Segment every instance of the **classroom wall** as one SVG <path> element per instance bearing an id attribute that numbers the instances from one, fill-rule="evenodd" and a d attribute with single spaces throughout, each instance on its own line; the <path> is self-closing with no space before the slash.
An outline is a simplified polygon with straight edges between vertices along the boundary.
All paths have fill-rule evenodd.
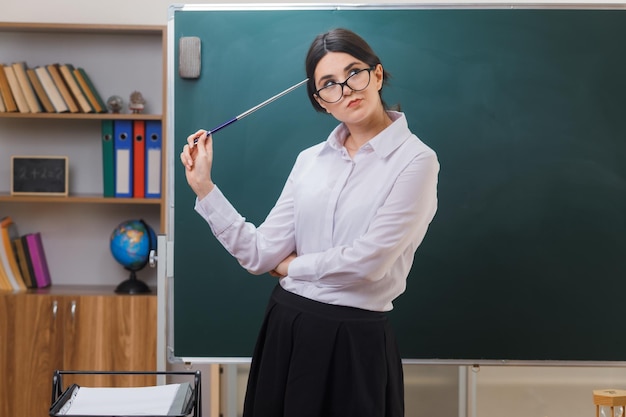
<path id="1" fill-rule="evenodd" d="M 584 417 L 595 415 L 591 391 L 595 389 L 608 388 L 626 389 L 626 365 L 594 367 L 564 366 L 483 366 L 476 372 L 469 367 L 467 381 L 461 381 L 461 386 L 467 382 L 468 409 L 459 415 L 474 417 L 555 417 L 559 416 Z M 18 1 L 0 0 L 0 20 L 18 22 L 113 24 L 136 24 L 167 25 L 169 0 L 22 0 Z M 458 401 L 456 370 L 451 372 L 450 365 L 432 366 L 412 365 L 407 367 L 407 417 L 433 415 L 452 416 L 457 414 L 451 411 L 450 403 L 456 405 Z M 548 2 L 533 0 L 513 2 L 517 6 L 547 4 L 564 7 L 584 4 L 599 3 L 613 7 L 626 8 L 626 1 L 604 0 L 598 2 L 573 0 Z M 358 1 L 342 1 L 338 4 L 392 4 L 415 3 L 415 1 L 372 1 L 362 0 Z M 448 1 L 429 0 L 424 3 L 436 6 L 450 4 L 471 6 L 479 3 L 464 0 Z M 479 4 L 506 8 L 510 2 L 483 0 Z M 436 399 L 435 404 L 428 404 L 428 411 L 413 402 L 421 397 L 425 401 Z M 443 380 L 440 396 L 430 395 L 429 390 Z M 593 335 L 588 337 L 603 337 L 611 344 L 611 335 Z M 185 3 L 205 4 L 207 1 L 186 1 Z M 223 0 L 217 3 L 240 3 Z M 247 4 L 264 2 L 247 0 Z M 295 3 L 283 1 L 273 1 L 273 3 Z"/>

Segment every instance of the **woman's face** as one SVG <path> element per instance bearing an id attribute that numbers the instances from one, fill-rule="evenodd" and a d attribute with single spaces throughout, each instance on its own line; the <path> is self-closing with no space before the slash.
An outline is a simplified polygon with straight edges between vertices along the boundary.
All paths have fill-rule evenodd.
<path id="1" fill-rule="evenodd" d="M 354 91 L 347 86 L 343 86 L 343 96 L 339 101 L 332 103 L 326 102 L 316 95 L 316 99 L 321 106 L 338 120 L 347 124 L 354 124 L 367 121 L 371 115 L 380 112 L 382 108 L 382 104 L 379 93 L 383 83 L 383 69 L 381 65 L 377 65 L 370 73 L 370 81 L 368 86 L 360 91 Z M 320 89 L 332 83 L 342 83 L 357 71 L 370 68 L 367 64 L 346 53 L 338 52 L 330 52 L 323 57 L 317 65 L 314 75 L 316 89 Z"/>

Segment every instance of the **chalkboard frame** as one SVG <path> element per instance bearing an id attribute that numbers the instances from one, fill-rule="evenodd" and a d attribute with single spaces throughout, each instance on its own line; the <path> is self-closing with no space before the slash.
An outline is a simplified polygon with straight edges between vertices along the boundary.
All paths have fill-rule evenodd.
<path id="1" fill-rule="evenodd" d="M 69 158 L 66 156 L 17 156 L 15 155 L 11 157 L 11 195 L 16 196 L 63 196 L 67 197 L 69 193 Z M 44 173 L 45 178 L 25 178 L 17 172 L 24 170 L 34 170 L 32 169 L 54 170 L 54 177 Z"/>
<path id="2" fill-rule="evenodd" d="M 449 342 L 448 345 L 452 346 L 457 345 L 468 345 L 477 344 L 477 346 L 484 347 L 496 346 L 501 344 L 501 340 L 497 340 L 502 334 L 510 331 L 514 327 L 506 321 L 507 316 L 495 314 L 492 316 L 488 315 L 496 306 L 501 304 L 496 303 L 498 297 L 494 297 L 494 303 L 484 303 L 480 306 L 482 299 L 472 299 L 473 294 L 482 296 L 481 292 L 476 292 L 477 287 L 484 293 L 499 292 L 500 286 L 500 282 L 494 282 L 494 286 L 484 286 L 489 281 L 486 276 L 482 277 L 478 276 L 478 280 L 471 279 L 460 282 L 459 290 L 452 288 L 453 292 L 459 292 L 464 297 L 460 300 L 463 301 L 457 313 L 456 317 L 452 317 L 452 311 L 447 311 L 443 309 L 437 309 L 435 313 L 447 320 L 467 321 L 469 315 L 464 313 L 463 308 L 467 308 L 469 312 L 477 306 L 481 308 L 485 314 L 485 318 L 491 320 L 493 323 L 483 322 L 485 323 L 478 322 L 472 323 L 468 321 L 462 332 L 451 332 L 444 326 L 434 326 L 435 322 L 433 320 L 433 326 L 427 327 L 428 334 L 416 332 L 419 336 L 421 334 L 429 338 L 440 338 Z M 574 363 L 578 365 L 602 364 L 609 365 L 626 361 L 626 357 L 622 354 L 616 354 L 614 349 L 610 352 L 606 353 L 603 345 L 599 351 L 592 352 L 590 356 L 571 354 L 560 356 L 557 352 L 557 355 L 552 355 L 553 351 L 543 350 L 545 348 L 538 345 L 545 345 L 544 340 L 540 338 L 535 339 L 541 342 L 530 351 L 520 355 L 518 349 L 513 355 L 506 352 L 502 355 L 493 355 L 493 349 L 487 353 L 480 351 L 464 351 L 470 355 L 461 356 L 445 353 L 441 355 L 431 352 L 427 352 L 421 356 L 402 356 L 412 362 L 439 362 L 468 364 L 481 363 L 515 364 L 522 363 L 528 364 L 535 363 L 548 363 L 552 364 L 556 363 L 569 364 Z M 597 11 L 601 10 L 614 9 L 623 14 L 624 10 L 604 4 L 591 4 L 561 5 L 557 6 L 553 5 L 548 5 L 544 6 L 516 4 L 506 3 L 508 4 L 472 5 L 464 6 L 456 4 L 454 7 L 446 7 L 445 5 L 433 7 L 426 7 L 414 4 L 392 5 L 372 5 L 362 6 L 358 5 L 350 6 L 323 6 L 310 8 L 304 7 L 291 7 L 288 5 L 278 7 L 268 8 L 263 6 L 253 7 L 249 9 L 243 9 L 236 6 L 216 7 L 210 6 L 206 7 L 191 5 L 188 9 L 186 5 L 184 10 L 201 11 L 215 11 L 226 10 L 230 12 L 239 11 L 296 10 L 300 11 L 311 10 L 335 10 L 340 12 L 356 10 L 393 10 L 436 9 L 434 10 L 483 9 L 493 10 L 498 9 L 525 9 L 529 10 L 534 9 L 559 10 L 586 10 Z M 587 319 L 577 322 L 578 317 L 571 317 L 566 313 L 575 311 L 561 308 L 556 308 L 553 315 L 559 318 L 564 326 L 561 330 L 574 331 L 572 327 L 580 327 L 575 333 L 582 339 L 577 341 L 585 340 L 584 344 L 591 346 L 598 347 L 599 344 L 589 341 L 595 338 L 599 339 L 603 339 L 602 335 L 598 337 L 596 332 L 602 332 L 601 328 L 594 325 L 593 320 Z M 437 225 L 434 225 L 438 227 L 442 224 L 437 218 L 444 218 L 442 215 L 453 207 L 464 210 L 466 215 L 480 215 L 480 213 L 471 211 L 472 207 L 467 205 L 465 200 L 469 200 L 477 191 L 468 186 L 463 193 L 455 193 L 458 200 L 453 204 L 446 204 L 441 206 L 441 212 L 436 217 Z M 543 288 L 520 281 L 518 286 L 515 287 L 515 291 L 523 293 L 532 299 L 532 291 L 542 291 Z M 172 207 L 178 206 L 176 211 L 180 213 L 184 211 L 186 217 L 192 217 L 193 213 L 186 211 L 192 206 L 192 201 L 182 201 L 185 205 L 181 205 L 181 200 L 172 201 Z M 188 346 L 181 349 L 179 345 L 180 340 L 176 339 L 172 344 L 175 348 L 174 354 L 183 353 L 182 358 L 190 359 L 195 362 L 203 358 L 185 354 L 183 352 Z M 204 359 L 210 362 L 222 362 L 246 360 L 246 357 L 237 358 L 223 357 L 219 355 L 215 356 L 210 355 Z M 432 304 L 445 306 L 448 303 L 452 303 L 458 299 L 451 301 L 446 296 L 445 291 L 440 294 L 440 298 L 433 298 Z M 531 342 L 521 340 L 507 340 L 504 342 L 508 342 L 507 349 L 515 350 L 517 344 L 518 345 Z M 454 255 L 455 251 L 449 251 L 445 257 L 442 253 L 440 259 L 436 259 L 443 264 L 448 264 L 452 263 L 448 255 Z M 197 248 L 190 248 L 187 242 L 180 242 L 174 247 L 181 252 L 191 249 L 195 250 Z M 571 299 L 557 291 L 556 295 L 559 295 L 558 302 L 571 306 Z M 179 238 L 185 239 L 187 236 L 181 233 L 180 224 L 173 220 L 170 225 L 176 228 Z M 560 342 L 559 349 L 570 350 L 571 342 L 565 339 Z M 431 235 L 427 235 L 425 247 L 426 250 L 433 245 L 432 232 Z M 409 300 L 403 296 L 397 304 L 401 309 L 406 307 L 407 303 L 403 300 Z M 180 145 L 181 136 L 178 132 L 175 136 L 178 142 L 169 142 L 175 145 L 177 150 Z M 456 164 L 449 164 L 446 158 L 443 168 L 450 172 L 450 167 L 454 168 Z M 180 334 L 180 325 L 182 321 L 179 319 L 175 324 L 177 328 L 176 335 Z M 540 315 L 531 315 L 528 319 L 537 320 L 544 318 Z M 554 329 L 548 325 L 545 330 L 546 336 L 550 336 L 550 331 Z M 444 55 L 435 57 L 443 60 L 446 58 L 457 58 L 449 55 Z M 513 136 L 505 139 L 517 141 L 522 138 L 518 136 Z M 219 318 L 222 319 L 229 314 L 220 311 Z M 494 262 L 492 266 L 495 269 L 500 266 L 501 262 Z M 220 332 L 217 338 L 228 337 L 232 337 Z M 546 242 L 537 242 L 536 246 L 540 249 Z M 481 72 L 476 72 L 472 74 L 480 80 Z M 195 240 L 198 229 L 192 227 Z M 463 173 L 457 169 L 459 177 L 463 178 Z M 561 282 L 549 283 L 555 286 L 561 285 Z M 193 345 L 196 339 L 194 336 L 192 342 L 188 343 L 189 346 Z M 475 232 L 475 224 L 470 230 L 470 232 Z M 179 275 L 174 281 L 178 281 L 183 277 Z M 179 303 L 180 298 L 174 300 L 175 305 Z M 206 341 L 202 340 L 200 344 L 206 346 Z M 515 303 L 509 303 L 511 308 L 515 307 Z M 520 255 L 525 255 L 521 252 L 511 252 Z M 447 241 L 451 244 L 455 243 L 453 239 Z M 180 263 L 177 257 L 175 267 Z M 219 277 L 214 279 L 228 279 L 230 278 Z M 552 303 L 553 306 L 558 307 L 558 303 Z M 585 39 L 580 44 L 586 45 Z M 429 256 L 438 255 L 430 252 Z M 188 193 L 184 188 L 182 194 Z M 508 295 L 512 292 L 505 292 L 504 295 Z M 247 288 L 250 282 L 245 282 Z M 473 286 L 472 282 L 476 282 L 478 284 Z M 520 332 L 520 338 L 525 337 Z M 170 54 L 171 59 L 176 55 Z M 474 342 L 479 339 L 483 340 L 479 342 Z M 177 198 L 179 193 L 179 189 L 177 189 Z M 199 251 L 193 255 L 198 256 Z M 442 289 L 440 283 L 438 290 Z M 250 300 L 246 298 L 243 303 Z M 392 312 L 392 317 L 397 314 Z M 195 106 L 200 109 L 203 106 Z M 448 126 L 453 127 L 452 122 Z M 425 135 L 427 142 L 429 137 Z M 437 146 L 434 146 L 436 150 L 439 150 Z M 244 125 L 240 128 L 245 130 Z M 620 206 L 623 201 L 619 200 Z M 494 182 L 498 179 L 494 177 Z M 240 207 L 236 203 L 235 207 Z M 423 259 L 423 249 L 421 249 Z M 617 276 L 613 279 L 617 281 Z M 251 278 L 253 283 L 255 278 Z M 564 280 L 563 284 L 568 284 Z M 418 315 L 417 319 L 422 319 Z M 408 316 L 403 318 L 408 320 Z M 547 289 L 552 290 L 551 286 Z M 426 104 L 430 106 L 431 102 Z M 180 294 L 181 290 L 176 292 Z M 616 266 L 620 267 L 621 263 Z M 420 133 L 418 129 L 418 137 Z M 464 136 L 457 136 L 461 138 Z M 474 258 L 477 260 L 481 258 Z"/>

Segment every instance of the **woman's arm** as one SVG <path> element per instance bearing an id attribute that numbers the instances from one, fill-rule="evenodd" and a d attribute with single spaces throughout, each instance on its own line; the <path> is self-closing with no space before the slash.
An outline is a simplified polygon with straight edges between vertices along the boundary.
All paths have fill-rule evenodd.
<path id="1" fill-rule="evenodd" d="M 241 266 L 254 274 L 261 274 L 276 269 L 277 265 L 295 251 L 294 210 L 293 205 L 292 182 L 289 178 L 280 196 L 264 222 L 258 227 L 245 220 L 224 196 L 217 185 L 205 198 L 197 200 L 195 209 L 208 223 L 213 233 L 228 252 L 237 259 Z"/>

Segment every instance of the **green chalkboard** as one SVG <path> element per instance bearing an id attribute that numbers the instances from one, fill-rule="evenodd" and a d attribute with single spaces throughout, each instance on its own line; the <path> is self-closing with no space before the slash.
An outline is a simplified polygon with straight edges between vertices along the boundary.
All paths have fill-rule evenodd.
<path id="1" fill-rule="evenodd" d="M 621 361 L 626 360 L 626 333 L 623 328 L 626 282 L 626 10 L 523 9 L 425 9 L 408 6 L 404 9 L 364 7 L 311 10 L 296 8 L 284 10 L 176 10 L 173 14 L 173 37 L 199 36 L 202 54 L 200 79 L 174 78 L 175 149 L 181 149 L 188 134 L 199 128 L 212 128 L 305 78 L 303 59 L 314 35 L 335 27 L 350 27 L 370 42 L 393 77 L 385 91 L 388 104 L 400 104 L 413 131 L 437 152 L 441 163 L 438 212 L 415 258 L 406 293 L 397 300 L 391 316 L 404 358 L 420 360 Z M 221 248 L 202 219 L 193 211 L 194 199 L 177 159 L 174 171 L 174 352 L 177 357 L 230 358 L 250 357 L 269 293 L 277 281 L 270 276 L 250 276 Z M 216 134 L 214 178 L 224 193 L 249 221 L 260 225 L 276 199 L 299 151 L 323 140 L 336 123 L 331 117 L 313 112 L 303 87 Z"/>

